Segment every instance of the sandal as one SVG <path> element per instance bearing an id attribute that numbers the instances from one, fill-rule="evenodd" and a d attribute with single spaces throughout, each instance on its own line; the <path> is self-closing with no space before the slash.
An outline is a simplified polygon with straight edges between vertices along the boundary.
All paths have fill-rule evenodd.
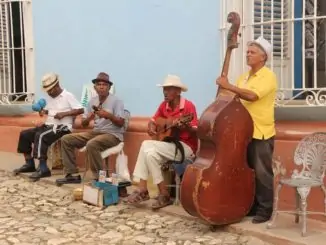
<path id="1" fill-rule="evenodd" d="M 169 196 L 164 195 L 160 194 L 157 198 L 157 202 L 156 200 L 152 205 L 152 209 L 155 210 L 165 207 L 169 205 L 172 205 L 173 203 L 173 202 Z"/>
<path id="2" fill-rule="evenodd" d="M 123 201 L 124 203 L 129 204 L 137 204 L 150 199 L 148 191 L 142 191 L 136 190 L 126 198 Z"/>

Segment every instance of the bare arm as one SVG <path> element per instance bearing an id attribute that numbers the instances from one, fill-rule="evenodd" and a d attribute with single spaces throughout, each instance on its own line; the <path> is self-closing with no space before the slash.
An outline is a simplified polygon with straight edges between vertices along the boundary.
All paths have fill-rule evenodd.
<path id="1" fill-rule="evenodd" d="M 257 101 L 259 98 L 256 93 L 247 89 L 239 88 L 231 84 L 229 84 L 229 85 L 226 89 L 238 95 L 241 99 L 252 102 Z"/>
<path id="2" fill-rule="evenodd" d="M 216 82 L 219 86 L 236 94 L 242 99 L 248 101 L 253 102 L 258 100 L 259 98 L 257 94 L 250 90 L 237 87 L 232 84 L 230 84 L 227 78 L 228 77 L 221 76 L 223 77 L 219 77 Z"/>
<path id="3" fill-rule="evenodd" d="M 90 116 L 86 118 L 84 123 L 87 127 L 89 123 L 89 122 L 94 119 L 95 115 L 99 116 L 101 118 L 109 119 L 113 124 L 119 127 L 123 127 L 124 125 L 124 118 L 118 117 L 114 115 L 113 114 L 108 112 L 103 109 L 93 112 L 94 116 Z"/>
<path id="4" fill-rule="evenodd" d="M 115 126 L 119 127 L 123 127 L 125 122 L 124 115 L 124 106 L 122 101 L 120 100 L 116 100 L 114 105 L 113 108 L 113 113 L 106 111 L 104 107 L 98 110 L 95 110 L 94 113 L 100 118 L 102 118 L 110 120 Z"/>
<path id="5" fill-rule="evenodd" d="M 66 112 L 63 112 L 66 118 L 67 115 L 68 116 L 77 116 L 84 113 L 84 109 L 82 108 L 78 109 L 74 109 Z"/>
<path id="6" fill-rule="evenodd" d="M 157 133 L 156 130 L 156 125 L 154 120 L 150 120 L 148 123 L 148 127 L 147 132 L 149 136 L 152 136 L 156 134 Z"/>
<path id="7" fill-rule="evenodd" d="M 61 119 L 68 116 L 73 116 L 73 117 L 81 114 L 84 113 L 84 109 L 82 108 L 78 108 L 80 109 L 73 109 L 69 111 L 57 113 L 54 117 L 55 118 L 60 120 Z"/>
<path id="8" fill-rule="evenodd" d="M 113 124 L 114 124 L 119 127 L 123 127 L 124 125 L 124 123 L 125 119 L 120 117 L 116 117 L 116 116 L 110 113 L 103 110 L 104 112 L 104 118 L 111 120 Z"/>

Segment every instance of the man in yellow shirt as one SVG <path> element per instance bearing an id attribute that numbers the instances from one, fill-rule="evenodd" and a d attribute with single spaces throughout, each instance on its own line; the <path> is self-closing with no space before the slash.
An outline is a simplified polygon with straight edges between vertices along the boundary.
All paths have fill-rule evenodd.
<path id="1" fill-rule="evenodd" d="M 272 215 L 273 207 L 273 199 L 274 193 L 273 182 L 274 178 L 272 166 L 272 158 L 274 147 L 275 126 L 274 117 L 274 102 L 276 97 L 277 85 L 277 80 L 276 76 L 265 64 L 271 54 L 272 46 L 266 39 L 260 37 L 254 41 L 248 43 L 247 54 L 247 64 L 251 69 L 240 77 L 237 81 L 236 86 L 229 83 L 227 77 L 223 76 L 216 79 L 219 86 L 236 94 L 240 97 L 243 104 L 250 114 L 253 120 L 254 126 L 253 140 L 248 147 L 248 165 L 255 170 L 256 187 L 255 196 L 255 202 L 249 214 L 254 216 L 252 223 L 260 223 L 268 221 Z"/>

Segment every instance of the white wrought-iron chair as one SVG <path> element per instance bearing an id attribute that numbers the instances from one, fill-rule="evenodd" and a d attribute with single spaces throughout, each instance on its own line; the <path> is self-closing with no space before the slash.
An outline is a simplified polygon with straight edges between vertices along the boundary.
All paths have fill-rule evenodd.
<path id="1" fill-rule="evenodd" d="M 290 178 L 280 178 L 276 188 L 274 200 L 274 208 L 272 217 L 270 221 L 267 225 L 267 228 L 273 228 L 278 213 L 290 213 L 295 214 L 295 223 L 299 223 L 299 217 L 302 216 L 302 230 L 301 232 L 302 236 L 306 236 L 307 227 L 307 214 L 320 214 L 326 216 L 326 189 L 324 184 L 324 180 L 326 165 L 326 133 L 321 133 L 317 132 L 303 138 L 299 143 L 295 150 L 294 157 L 294 163 L 297 165 L 302 165 L 302 170 L 294 170 Z M 282 211 L 278 209 L 278 199 L 279 193 L 283 185 L 289 186 L 295 188 L 296 207 L 296 211 Z M 320 187 L 324 194 L 324 212 L 307 211 L 307 198 L 312 187 Z"/>
<path id="2" fill-rule="evenodd" d="M 102 158 L 105 162 L 105 170 L 108 171 L 109 171 L 109 156 L 114 155 L 119 153 L 123 150 L 124 146 L 124 142 L 122 141 L 117 145 L 113 147 L 107 149 L 101 152 L 101 156 Z M 124 112 L 124 117 L 125 119 L 123 129 L 124 127 L 124 133 L 126 132 L 129 124 L 130 117 L 130 113 L 129 111 L 125 109 Z M 86 146 L 82 147 L 84 148 L 79 149 L 79 152 L 85 152 L 86 150 Z M 89 166 L 86 166 L 83 178 L 84 179 Z"/>

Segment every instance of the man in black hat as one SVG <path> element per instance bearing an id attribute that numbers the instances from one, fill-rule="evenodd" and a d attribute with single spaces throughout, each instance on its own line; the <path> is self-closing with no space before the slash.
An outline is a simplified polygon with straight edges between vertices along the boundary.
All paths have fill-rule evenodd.
<path id="1" fill-rule="evenodd" d="M 81 179 L 80 175 L 73 176 L 74 173 L 78 173 L 76 166 L 76 158 L 74 152 L 75 147 L 79 149 L 86 146 L 86 160 L 88 167 L 89 165 L 96 179 L 98 177 L 98 173 L 102 168 L 102 161 L 101 152 L 106 149 L 116 146 L 123 140 L 125 115 L 124 110 L 124 105 L 122 101 L 114 95 L 109 93 L 110 89 L 113 84 L 110 80 L 109 75 L 101 71 L 96 78 L 92 80 L 97 95 L 91 99 L 85 111 L 82 122 L 83 127 L 87 127 L 92 120 L 94 120 L 94 127 L 92 131 L 88 132 L 75 133 L 62 137 L 61 141 L 62 159 L 66 174 L 64 178 L 55 180 L 58 184 L 75 183 L 80 183 Z"/>

